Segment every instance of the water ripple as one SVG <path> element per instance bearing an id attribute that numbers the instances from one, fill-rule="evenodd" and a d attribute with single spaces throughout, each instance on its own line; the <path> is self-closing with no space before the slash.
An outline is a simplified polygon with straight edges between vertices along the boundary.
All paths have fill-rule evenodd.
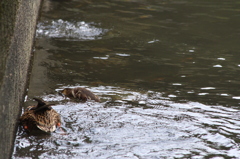
<path id="1" fill-rule="evenodd" d="M 63 128 L 68 134 L 63 135 L 58 131 L 48 136 L 28 136 L 20 131 L 17 136 L 13 158 L 23 158 L 30 156 L 31 153 L 37 151 L 39 158 L 50 158 L 56 155 L 60 158 L 143 158 L 187 158 L 202 158 L 210 156 L 222 156 L 235 158 L 240 156 L 239 141 L 234 140 L 240 131 L 239 114 L 237 110 L 221 106 L 210 106 L 195 102 L 176 103 L 161 95 L 161 93 L 151 91 L 144 93 L 136 92 L 115 87 L 107 87 L 102 86 L 89 88 L 100 97 L 109 96 L 108 100 L 101 103 L 92 102 L 82 103 L 76 103 L 70 100 L 66 100 L 54 94 L 43 96 L 44 100 L 51 101 L 58 100 L 59 104 L 54 108 L 61 114 L 63 122 Z M 117 94 L 121 99 L 114 99 Z M 138 104 L 143 100 L 145 104 Z M 18 155 L 24 153 L 24 157 Z"/>

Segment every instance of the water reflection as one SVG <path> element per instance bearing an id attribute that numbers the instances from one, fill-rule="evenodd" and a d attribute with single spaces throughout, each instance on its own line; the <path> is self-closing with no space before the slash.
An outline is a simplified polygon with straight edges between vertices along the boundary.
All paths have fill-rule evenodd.
<path id="1" fill-rule="evenodd" d="M 45 137 L 21 135 L 17 136 L 15 151 L 15 158 L 22 158 L 18 155 L 28 151 L 24 156 L 30 156 L 38 154 L 38 158 L 51 158 L 56 155 L 60 158 L 66 157 L 77 158 L 116 158 L 120 157 L 135 158 L 144 158 L 167 157 L 172 158 L 191 157 L 200 158 L 209 156 L 225 156 L 238 157 L 240 153 L 237 141 L 233 139 L 237 137 L 240 131 L 239 126 L 239 114 L 237 110 L 218 106 L 203 105 L 197 102 L 193 102 L 179 103 L 171 102 L 169 98 L 162 97 L 161 93 L 153 92 L 150 91 L 143 94 L 138 92 L 134 92 L 115 87 L 95 87 L 89 88 L 106 101 L 102 103 L 91 102 L 83 103 L 78 103 L 68 100 L 56 94 L 51 94 L 42 97 L 45 100 L 58 102 L 58 106 L 53 107 L 62 115 L 63 123 L 63 127 L 67 132 L 66 136 L 57 132 Z"/>
<path id="2" fill-rule="evenodd" d="M 54 108 L 62 115 L 63 129 L 67 131 L 66 136 L 57 132 L 45 137 L 37 136 L 28 136 L 18 131 L 13 158 L 23 158 L 35 156 L 42 158 L 52 158 L 56 155 L 60 158 L 214 158 L 239 158 L 239 118 L 239 70 L 239 28 L 240 24 L 238 18 L 239 2 L 235 0 L 227 2 L 216 2 L 212 0 L 206 2 L 182 0 L 174 1 L 136 0 L 109 0 L 103 1 L 86 0 L 82 1 L 47 1 L 48 9 L 44 10 L 43 15 L 38 27 L 36 50 L 34 60 L 33 72 L 31 76 L 27 104 L 36 96 L 59 104 Z M 101 98 L 101 103 L 90 102 L 80 103 L 65 99 L 57 94 L 57 90 L 70 86 L 75 87 L 80 86 L 87 87 Z"/>

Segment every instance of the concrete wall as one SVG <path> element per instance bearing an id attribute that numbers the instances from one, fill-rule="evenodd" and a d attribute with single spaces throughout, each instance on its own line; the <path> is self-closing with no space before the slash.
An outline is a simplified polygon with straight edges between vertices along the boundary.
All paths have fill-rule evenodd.
<path id="1" fill-rule="evenodd" d="M 34 42 L 34 35 L 41 2 L 41 0 L 1 0 L 0 3 L 0 57 L 0 127 L 0 159 L 10 158 L 12 152 L 15 135 L 21 108 L 24 99 L 28 78 L 29 68 L 32 55 L 32 50 Z"/>

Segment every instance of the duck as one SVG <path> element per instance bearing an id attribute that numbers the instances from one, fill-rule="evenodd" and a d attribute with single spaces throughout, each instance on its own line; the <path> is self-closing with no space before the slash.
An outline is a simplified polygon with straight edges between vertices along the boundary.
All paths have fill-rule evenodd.
<path id="1" fill-rule="evenodd" d="M 65 96 L 71 98 L 73 98 L 78 99 L 85 102 L 88 100 L 93 100 L 97 102 L 100 102 L 100 99 L 89 90 L 85 88 L 77 87 L 75 88 L 65 88 L 61 91 L 59 92 L 61 93 Z"/>
<path id="2" fill-rule="evenodd" d="M 24 129 L 29 131 L 38 129 L 44 132 L 49 133 L 53 132 L 57 129 L 56 128 L 61 126 L 61 121 L 60 114 L 55 111 L 51 106 L 55 104 L 48 104 L 44 101 L 40 99 L 36 98 L 33 98 L 34 100 L 38 102 L 39 103 L 35 106 L 28 106 L 25 111 L 20 118 L 20 123 L 23 127 Z"/>

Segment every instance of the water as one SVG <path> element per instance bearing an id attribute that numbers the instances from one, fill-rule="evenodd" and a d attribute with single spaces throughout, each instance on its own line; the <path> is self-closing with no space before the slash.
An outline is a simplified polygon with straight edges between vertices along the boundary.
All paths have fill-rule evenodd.
<path id="1" fill-rule="evenodd" d="M 239 12 L 239 2 L 235 0 L 217 2 L 213 0 L 204 2 L 192 0 L 165 1 L 145 0 L 109 0 L 103 1 L 91 0 L 73 1 L 44 1 L 42 13 L 36 34 L 37 38 L 34 59 L 34 63 L 25 107 L 34 103 L 31 98 L 40 97 L 47 101 L 56 103 L 55 109 L 61 114 L 62 122 L 62 127 L 66 134 L 59 130 L 49 135 L 28 135 L 20 129 L 17 133 L 14 150 L 12 158 L 127 158 L 131 159 L 144 158 L 212 158 L 216 159 L 227 158 L 240 158 L 239 142 L 240 121 L 239 105 L 240 93 L 238 89 L 240 65 L 239 57 L 240 53 L 239 38 L 240 31 Z M 101 103 L 92 102 L 80 103 L 59 96 L 57 91 L 66 87 L 76 87 L 78 86 L 88 88 L 100 97 Z"/>

